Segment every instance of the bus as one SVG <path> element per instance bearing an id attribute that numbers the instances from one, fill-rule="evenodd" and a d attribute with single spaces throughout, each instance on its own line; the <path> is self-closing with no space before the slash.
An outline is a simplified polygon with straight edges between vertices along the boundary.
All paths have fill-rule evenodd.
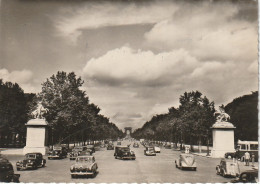
<path id="1" fill-rule="evenodd" d="M 225 154 L 225 157 L 228 158 L 232 158 L 234 157 L 241 161 L 243 161 L 245 160 L 244 156 L 247 151 L 250 155 L 250 158 L 252 158 L 252 154 L 254 154 L 255 158 L 255 161 L 258 161 L 258 141 L 244 141 L 238 140 L 236 150 L 236 152 L 232 153 L 230 152 Z"/>

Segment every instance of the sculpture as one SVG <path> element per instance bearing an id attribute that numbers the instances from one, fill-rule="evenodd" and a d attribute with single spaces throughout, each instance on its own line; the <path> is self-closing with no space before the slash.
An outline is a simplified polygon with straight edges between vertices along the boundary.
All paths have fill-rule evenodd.
<path id="1" fill-rule="evenodd" d="M 34 119 L 44 119 L 43 114 L 47 112 L 45 108 L 44 108 L 41 103 L 40 101 L 37 105 L 37 107 L 31 114 Z"/>
<path id="2" fill-rule="evenodd" d="M 222 122 L 226 122 L 230 120 L 230 116 L 226 113 L 225 112 L 223 107 L 219 107 L 219 112 L 215 112 L 214 114 L 216 117 L 217 115 L 216 120 L 218 123 Z"/>

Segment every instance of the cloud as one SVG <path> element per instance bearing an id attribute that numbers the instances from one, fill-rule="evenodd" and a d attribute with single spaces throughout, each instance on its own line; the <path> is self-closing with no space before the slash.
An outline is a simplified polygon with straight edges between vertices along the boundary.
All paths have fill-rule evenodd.
<path id="1" fill-rule="evenodd" d="M 134 25 L 139 24 L 152 24 L 170 17 L 178 8 L 176 4 L 165 1 L 160 2 L 155 1 L 154 3 L 144 3 L 130 2 L 126 3 L 122 2 L 116 2 L 90 3 L 90 2 L 83 4 L 79 7 L 75 8 L 67 8 L 60 12 L 62 15 L 58 18 L 54 20 L 59 35 L 69 38 L 74 44 L 82 33 L 82 30 L 87 29 L 95 29 L 103 27 L 112 26 Z"/>
<path id="2" fill-rule="evenodd" d="M 146 41 L 149 48 L 155 48 L 161 51 L 170 50 L 180 48 L 186 49 L 190 54 L 201 60 L 218 60 L 222 61 L 233 60 L 246 62 L 250 62 L 257 59 L 257 22 L 238 18 L 238 15 L 242 8 L 236 4 L 226 3 L 215 3 L 203 2 L 200 7 L 193 4 L 187 5 L 185 10 L 183 6 L 170 18 L 156 23 L 152 29 L 145 34 Z"/>
<path id="3" fill-rule="evenodd" d="M 0 79 L 4 79 L 2 80 L 6 82 L 18 83 L 21 88 L 26 92 L 35 92 L 36 90 L 33 84 L 32 83 L 33 75 L 32 71 L 28 70 L 15 70 L 11 72 L 4 68 L 3 68 L 1 69 L 0 70 Z"/>
<path id="4" fill-rule="evenodd" d="M 102 113 L 108 116 L 121 127 L 131 124 L 135 127 L 140 127 L 141 124 L 150 119 L 153 115 L 167 112 L 169 108 L 173 106 L 178 107 L 179 96 L 186 91 L 199 90 L 211 100 L 219 104 L 227 102 L 233 98 L 257 89 L 257 79 L 256 75 L 251 75 L 245 68 L 252 69 L 257 63 L 249 63 L 245 62 L 238 65 L 238 61 L 229 60 L 225 61 L 217 60 L 213 61 L 209 60 L 200 60 L 190 54 L 187 50 L 181 49 L 156 54 L 151 51 L 136 50 L 125 46 L 108 52 L 104 55 L 97 58 L 93 58 L 87 62 L 82 72 L 89 85 L 87 90 L 91 100 L 103 109 Z M 135 118 L 130 114 L 140 114 L 140 117 Z"/>

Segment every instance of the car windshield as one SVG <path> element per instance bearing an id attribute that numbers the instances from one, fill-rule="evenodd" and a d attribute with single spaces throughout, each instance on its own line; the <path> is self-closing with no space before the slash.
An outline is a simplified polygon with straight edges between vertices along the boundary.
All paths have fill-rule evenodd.
<path id="1" fill-rule="evenodd" d="M 36 157 L 36 155 L 34 154 L 28 154 L 27 153 L 26 158 L 31 159 L 35 159 Z"/>
<path id="2" fill-rule="evenodd" d="M 92 162 L 92 158 L 90 157 L 78 157 L 76 160 L 76 162 Z"/>
<path id="3" fill-rule="evenodd" d="M 122 148 L 120 149 L 124 152 L 129 152 L 131 150 L 128 148 Z"/>

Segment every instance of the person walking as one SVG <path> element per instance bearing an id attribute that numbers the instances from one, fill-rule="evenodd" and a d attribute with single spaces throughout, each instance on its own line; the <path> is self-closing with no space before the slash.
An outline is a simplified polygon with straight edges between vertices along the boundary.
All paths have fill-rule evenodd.
<path id="1" fill-rule="evenodd" d="M 252 165 L 254 168 L 255 157 L 254 153 L 252 153 Z"/>
<path id="2" fill-rule="evenodd" d="M 249 163 L 250 155 L 247 151 L 244 156 L 245 156 L 246 167 L 247 166 L 249 166 Z"/>

